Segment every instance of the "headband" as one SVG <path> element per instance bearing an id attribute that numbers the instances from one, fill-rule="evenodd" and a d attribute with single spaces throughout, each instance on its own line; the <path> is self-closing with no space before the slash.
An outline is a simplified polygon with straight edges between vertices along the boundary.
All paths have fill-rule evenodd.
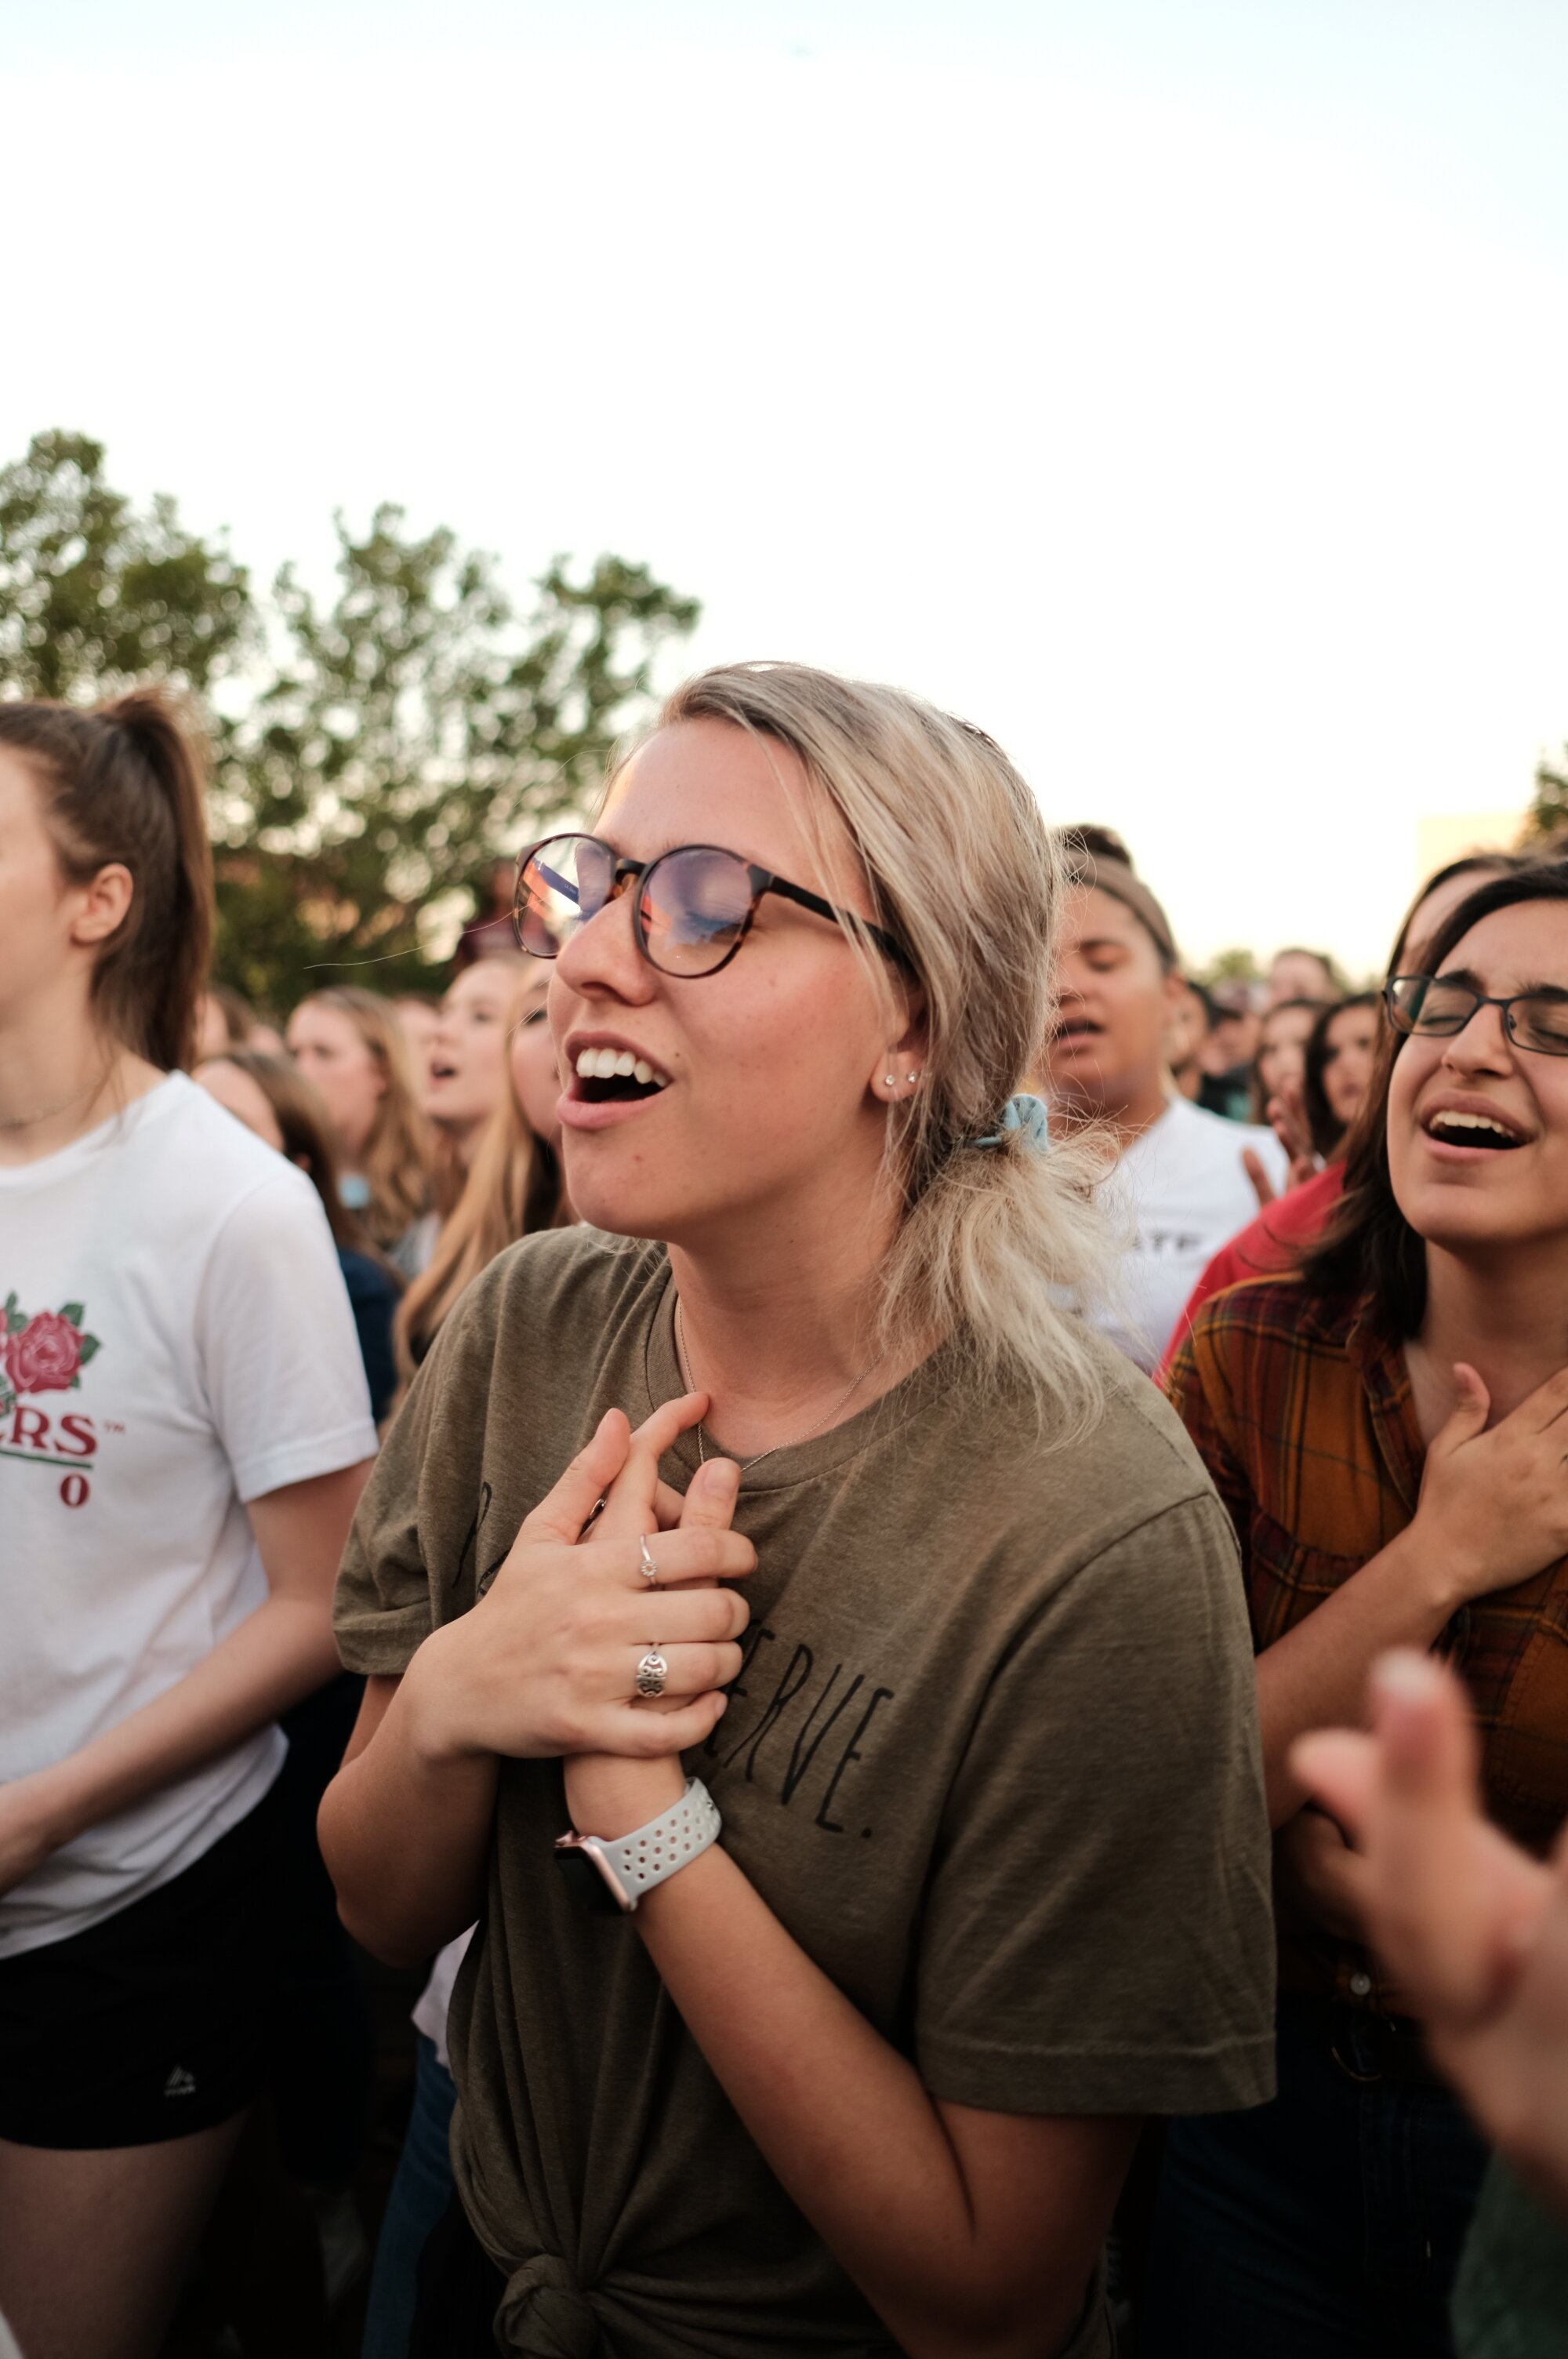
<path id="1" fill-rule="evenodd" d="M 1092 854 L 1081 847 L 1069 846 L 1065 856 L 1071 883 L 1100 890 L 1119 901 L 1140 921 L 1171 967 L 1179 964 L 1179 956 L 1170 924 L 1159 901 L 1128 864 L 1112 857 Z"/>

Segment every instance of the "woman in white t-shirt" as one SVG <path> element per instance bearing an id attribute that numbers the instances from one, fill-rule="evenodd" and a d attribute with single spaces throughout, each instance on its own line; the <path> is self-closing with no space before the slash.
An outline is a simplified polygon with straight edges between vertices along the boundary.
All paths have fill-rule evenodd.
<path id="1" fill-rule="evenodd" d="M 1168 1070 L 1172 1029 L 1184 988 L 1174 938 L 1164 911 L 1111 832 L 1089 828 L 1069 832 L 1071 893 L 1064 915 L 1059 1003 L 1046 1061 L 1052 1099 L 1066 1114 L 1102 1123 L 1120 1147 L 1104 1197 L 1130 1237 L 1115 1299 L 1091 1309 L 1090 1316 L 1131 1359 L 1152 1372 L 1194 1283 L 1214 1252 L 1255 1215 L 1260 1199 L 1287 1186 L 1287 1155 L 1271 1129 L 1237 1124 L 1197 1106 L 1176 1092 Z"/>
<path id="2" fill-rule="evenodd" d="M 374 1437 L 351 1318 L 325 1219 L 309 1182 L 238 1125 L 184 1074 L 211 944 L 212 896 L 199 747 L 170 701 L 141 691 L 90 713 L 34 701 L 0 705 L 0 2303 L 26 2350 L 61 2359 L 150 2359 L 258 2077 L 268 1983 L 268 1798 L 286 1751 L 276 1718 L 337 1669 L 328 1615 L 332 1577 Z"/>

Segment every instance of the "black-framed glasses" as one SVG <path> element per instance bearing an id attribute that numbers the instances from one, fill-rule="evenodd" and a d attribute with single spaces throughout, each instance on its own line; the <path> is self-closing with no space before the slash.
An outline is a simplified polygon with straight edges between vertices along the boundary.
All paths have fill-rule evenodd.
<path id="1" fill-rule="evenodd" d="M 1483 1006 L 1499 1007 L 1507 1038 L 1519 1049 L 1555 1056 L 1568 1056 L 1568 991 L 1545 991 L 1504 996 L 1484 995 L 1459 979 L 1418 974 L 1395 976 L 1386 984 L 1384 995 L 1390 1022 L 1400 1033 L 1421 1037 L 1453 1037 L 1461 1032 Z"/>
<path id="2" fill-rule="evenodd" d="M 836 923 L 845 924 L 848 914 L 822 897 L 723 848 L 701 843 L 676 847 L 644 864 L 621 857 L 611 845 L 588 833 L 569 832 L 546 838 L 519 857 L 513 921 L 520 947 L 535 957 L 556 958 L 575 931 L 613 900 L 631 891 L 633 936 L 643 956 L 659 972 L 688 980 L 718 973 L 738 953 L 764 895 L 773 893 Z M 907 956 L 892 935 L 869 921 L 852 919 L 887 957 L 907 966 Z"/>

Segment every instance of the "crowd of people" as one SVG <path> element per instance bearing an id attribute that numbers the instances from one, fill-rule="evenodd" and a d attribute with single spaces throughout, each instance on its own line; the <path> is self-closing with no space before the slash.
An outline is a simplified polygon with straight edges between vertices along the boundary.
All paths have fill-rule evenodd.
<path id="1" fill-rule="evenodd" d="M 215 982 L 201 740 L 179 701 L 151 689 L 87 710 L 0 702 L 0 2310 L 24 2359 L 325 2352 L 345 2300 L 363 2306 L 363 2359 L 737 2359 L 804 2351 L 932 2359 L 1321 2359 L 1559 2351 L 1568 2322 L 1568 1902 L 1553 1851 L 1568 1811 L 1568 863 L 1477 852 L 1422 885 L 1373 990 L 1292 946 L 1256 982 L 1195 983 L 1166 911 L 1121 836 L 1042 810 L 991 739 L 908 695 L 787 665 L 733 665 L 687 681 L 609 776 L 600 809 L 509 863 L 440 995 L 388 997 L 350 977 L 266 1012 Z M 366 1955 L 419 1973 L 407 2134 L 382 2218 L 355 2205 L 373 2071 Z M 298 2198 L 259 2234 L 244 2198 L 262 2149 Z"/>

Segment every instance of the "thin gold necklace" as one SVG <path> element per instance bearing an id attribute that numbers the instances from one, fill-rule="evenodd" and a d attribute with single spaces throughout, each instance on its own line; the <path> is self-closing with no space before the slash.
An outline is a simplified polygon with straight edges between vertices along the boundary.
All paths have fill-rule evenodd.
<path id="1" fill-rule="evenodd" d="M 739 1472 L 743 1474 L 782 1448 L 794 1447 L 814 1437 L 835 1418 L 859 1386 L 881 1364 L 886 1353 L 881 1353 L 853 1377 L 848 1386 L 826 1413 L 810 1428 L 739 1464 Z M 677 1294 L 674 1327 L 678 1370 L 690 1390 L 697 1390 L 691 1379 L 691 1368 L 686 1346 L 682 1303 Z M 706 1462 L 702 1424 L 698 1422 L 697 1432 L 699 1464 Z"/>

